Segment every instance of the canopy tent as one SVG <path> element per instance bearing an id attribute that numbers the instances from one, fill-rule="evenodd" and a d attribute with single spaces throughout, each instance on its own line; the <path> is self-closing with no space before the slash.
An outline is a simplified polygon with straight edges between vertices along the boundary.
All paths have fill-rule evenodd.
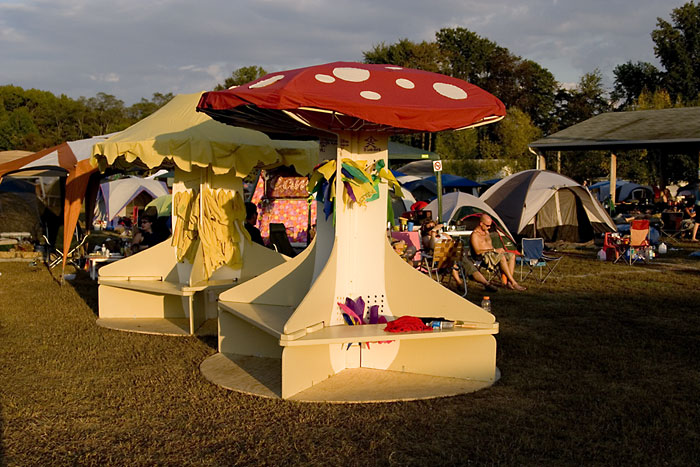
<path id="1" fill-rule="evenodd" d="M 255 166 L 292 166 L 301 174 L 309 174 L 318 161 L 318 144 L 308 141 L 274 141 L 262 133 L 244 128 L 230 126 L 216 121 L 204 114 L 196 112 L 196 105 L 201 97 L 201 93 L 178 95 L 156 112 L 100 144 L 96 144 L 93 151 L 93 162 L 103 168 L 107 166 L 124 167 L 135 165 L 153 168 L 172 165 L 186 172 L 190 172 L 195 168 L 209 168 L 217 175 L 232 173 L 239 177 L 246 177 Z"/>
<path id="2" fill-rule="evenodd" d="M 619 203 L 633 199 L 641 199 L 653 201 L 654 197 L 654 191 L 652 187 L 622 180 L 617 180 L 616 185 L 616 194 L 615 198 Z M 590 186 L 589 190 L 601 203 L 610 197 L 610 185 L 609 181 L 601 181 Z"/>
<path id="3" fill-rule="evenodd" d="M 233 225 L 233 218 L 228 222 L 215 216 L 241 215 L 242 201 L 242 178 L 258 167 L 293 165 L 298 172 L 309 173 L 318 160 L 318 144 L 310 141 L 273 141 L 263 133 L 220 123 L 201 113 L 196 112 L 196 105 L 202 93 L 178 95 L 156 112 L 116 135 L 94 146 L 92 163 L 100 167 L 127 168 L 136 166 L 150 169 L 174 167 L 173 205 L 172 209 L 175 241 L 187 241 L 183 233 L 177 226 L 178 218 L 181 224 L 191 217 L 196 224 L 190 226 L 198 232 L 211 235 L 218 230 L 207 227 L 208 223 Z M 240 266 L 234 244 L 240 244 L 235 235 L 218 243 L 212 238 L 196 236 L 191 252 L 186 255 L 189 262 L 194 260 L 194 252 L 204 248 L 202 255 L 205 266 L 201 279 L 210 279 L 220 265 L 213 250 L 207 250 L 212 245 L 228 245 L 225 264 Z M 196 200 L 207 193 L 212 196 L 236 197 L 234 212 L 225 211 L 232 207 L 228 202 L 210 200 L 213 204 L 206 206 Z M 185 215 L 191 209 L 199 210 L 205 208 L 217 211 L 195 217 L 196 213 Z M 180 249 L 178 260 L 185 259 L 185 251 Z"/>
<path id="4" fill-rule="evenodd" d="M 615 225 L 608 214 L 586 188 L 569 178 L 554 172 L 538 170 L 527 170 L 509 176 L 494 185 L 481 195 L 481 199 L 495 210 L 513 234 L 523 237 L 541 237 L 548 241 L 584 242 L 592 239 L 594 233 L 611 232 L 616 230 Z"/>
<path id="5" fill-rule="evenodd" d="M 135 177 L 127 177 L 110 181 L 100 184 L 98 195 L 98 202 L 95 209 L 99 211 L 101 219 L 108 222 L 115 218 L 127 205 L 130 202 L 140 194 L 145 192 L 155 199 L 160 197 L 169 195 L 167 187 L 163 182 L 154 179 Z"/>
<path id="6" fill-rule="evenodd" d="M 509 237 L 513 237 L 504 222 L 492 207 L 476 196 L 461 192 L 452 192 L 443 196 L 442 205 L 442 217 L 447 224 L 458 224 L 463 218 L 472 214 L 485 213 L 490 215 L 493 219 Z M 423 209 L 432 211 L 432 219 L 438 219 L 438 205 L 437 200 L 434 200 Z"/>
<path id="7" fill-rule="evenodd" d="M 0 165 L 0 177 L 10 173 L 16 173 L 28 170 L 46 170 L 57 171 L 67 176 L 66 183 L 64 206 L 64 221 L 63 242 L 64 248 L 63 267 L 64 271 L 70 244 L 73 235 L 91 174 L 96 170 L 90 163 L 90 157 L 92 153 L 92 146 L 97 142 L 104 140 L 111 135 L 105 135 L 86 139 L 68 142 L 10 161 Z"/>

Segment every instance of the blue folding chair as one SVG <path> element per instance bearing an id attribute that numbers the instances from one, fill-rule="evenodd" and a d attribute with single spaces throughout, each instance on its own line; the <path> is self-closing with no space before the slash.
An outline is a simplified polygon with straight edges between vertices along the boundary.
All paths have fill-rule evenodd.
<path id="1" fill-rule="evenodd" d="M 517 257 L 517 260 L 520 264 L 521 275 L 521 280 L 527 279 L 538 267 L 540 271 L 540 282 L 544 283 L 557 266 L 563 257 L 555 257 L 544 254 L 544 240 L 541 238 L 533 238 L 531 239 L 523 238 L 521 242 L 522 250 L 522 256 Z M 524 276 L 524 266 L 530 268 Z M 547 270 L 546 275 L 542 276 L 544 268 Z"/>

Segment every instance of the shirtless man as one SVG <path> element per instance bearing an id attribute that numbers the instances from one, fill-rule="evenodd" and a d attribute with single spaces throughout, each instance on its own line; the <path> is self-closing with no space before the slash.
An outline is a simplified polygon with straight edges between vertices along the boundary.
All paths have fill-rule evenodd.
<path id="1" fill-rule="evenodd" d="M 479 225 L 474 230 L 471 236 L 470 243 L 475 254 L 483 256 L 485 263 L 492 267 L 498 265 L 507 279 L 506 287 L 515 290 L 522 291 L 527 289 L 518 284 L 513 275 L 515 268 L 515 255 L 506 251 L 502 248 L 494 248 L 492 242 L 489 231 L 493 221 L 491 217 L 487 214 L 482 214 Z"/>

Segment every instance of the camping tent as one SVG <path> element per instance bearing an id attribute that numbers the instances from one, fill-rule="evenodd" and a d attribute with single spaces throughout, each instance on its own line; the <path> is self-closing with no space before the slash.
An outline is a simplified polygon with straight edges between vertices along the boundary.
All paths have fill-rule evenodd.
<path id="1" fill-rule="evenodd" d="M 541 237 L 548 241 L 584 242 L 593 239 L 594 233 L 611 232 L 616 230 L 615 224 L 607 213 L 589 191 L 573 180 L 554 172 L 538 170 L 527 170 L 506 177 L 486 191 L 480 198 L 494 209 L 512 232 L 517 236 L 526 237 Z"/>
<path id="2" fill-rule="evenodd" d="M 130 202 L 140 194 L 144 192 L 148 193 L 153 199 L 169 194 L 167 187 L 163 182 L 151 178 L 127 177 L 106 182 L 101 184 L 98 192 L 96 210 L 100 219 L 108 222 L 115 218 L 127 205 Z"/>
<path id="3" fill-rule="evenodd" d="M 460 192 L 455 192 L 444 195 L 442 200 L 443 218 L 447 224 L 458 224 L 464 217 L 472 214 L 485 213 L 489 214 L 493 219 L 504 231 L 512 239 L 512 235 L 503 221 L 493 209 L 481 199 L 469 194 Z M 438 208 L 437 200 L 434 200 L 423 209 L 432 211 L 432 218 L 437 220 Z"/>
<path id="4" fill-rule="evenodd" d="M 616 194 L 615 198 L 616 202 L 623 202 L 635 199 L 644 199 L 649 201 L 653 201 L 654 195 L 654 191 L 652 187 L 647 185 L 640 185 L 635 183 L 622 180 L 616 181 Z M 589 187 L 590 192 L 601 202 L 605 201 L 610 195 L 610 182 L 606 180 L 594 184 Z"/>

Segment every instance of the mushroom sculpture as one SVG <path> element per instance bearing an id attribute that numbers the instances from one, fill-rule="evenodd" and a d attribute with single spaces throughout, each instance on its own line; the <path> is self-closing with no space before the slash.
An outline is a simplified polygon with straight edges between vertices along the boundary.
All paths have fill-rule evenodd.
<path id="1" fill-rule="evenodd" d="M 284 398 L 315 399 L 312 387 L 348 369 L 383 370 L 381 378 L 410 374 L 446 377 L 437 390 L 416 389 L 418 393 L 398 396 L 389 389 L 376 387 L 365 373 L 365 384 L 353 383 L 353 390 L 343 389 L 341 395 L 331 399 L 376 400 L 444 395 L 471 391 L 491 385 L 497 379 L 495 338 L 498 328 L 494 316 L 455 294 L 407 265 L 393 252 L 386 239 L 388 182 L 394 181 L 385 169 L 388 141 L 390 134 L 464 129 L 501 120 L 506 110 L 498 99 L 474 85 L 448 76 L 394 66 L 339 62 L 270 74 L 244 86 L 203 94 L 197 109 L 224 123 L 261 130 L 271 136 L 298 139 L 304 135 L 322 138 L 321 147 L 330 162 L 320 167 L 311 184 L 319 191 L 318 195 L 326 204 L 326 216 L 319 214 L 316 238 L 313 247 L 286 263 L 219 296 L 219 353 L 201 364 L 203 373 L 212 381 L 236 389 L 222 368 L 239 371 L 241 367 L 223 361 L 237 362 L 241 355 L 280 359 L 280 388 L 271 392 Z M 395 333 L 385 332 L 386 322 L 403 315 L 441 318 L 466 324 L 449 329 Z"/>

